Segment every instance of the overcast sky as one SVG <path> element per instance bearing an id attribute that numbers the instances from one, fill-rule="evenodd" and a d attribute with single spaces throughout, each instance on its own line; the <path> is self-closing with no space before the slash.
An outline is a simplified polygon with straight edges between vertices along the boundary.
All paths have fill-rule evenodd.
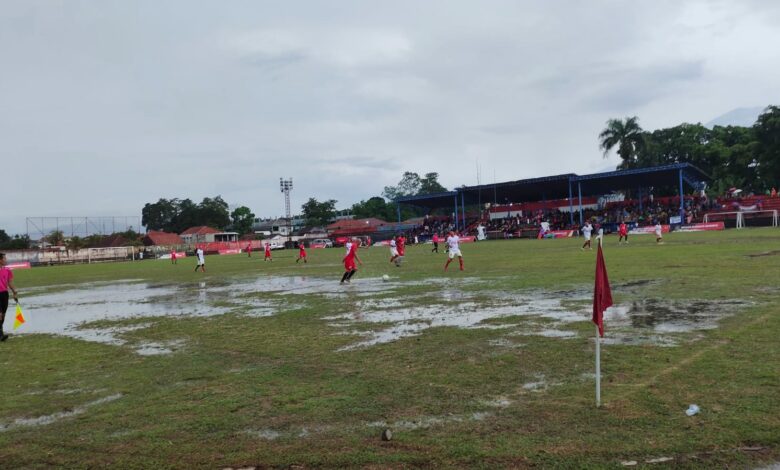
<path id="1" fill-rule="evenodd" d="M 197 200 L 219 194 L 231 204 L 247 205 L 259 216 L 276 216 L 284 212 L 278 177 L 294 177 L 293 210 L 311 197 L 337 200 L 339 209 L 381 193 L 383 186 L 397 183 L 403 171 L 438 172 L 445 187 L 477 183 L 477 164 L 485 183 L 571 172 L 583 174 L 615 167 L 618 158 L 603 159 L 596 138 L 608 118 L 637 115 L 645 129 L 710 120 L 733 109 L 778 104 L 780 24 L 780 2 L 764 1 L 427 1 L 111 1 L 3 0 L 0 9 L 0 150 L 5 193 L 0 214 L 0 227 L 12 233 L 24 232 L 26 216 L 137 215 L 146 202 L 175 197 Z"/>

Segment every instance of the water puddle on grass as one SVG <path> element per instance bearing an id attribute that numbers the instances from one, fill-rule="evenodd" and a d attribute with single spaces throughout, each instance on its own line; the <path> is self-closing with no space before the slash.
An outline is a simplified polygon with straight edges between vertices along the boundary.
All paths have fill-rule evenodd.
<path id="1" fill-rule="evenodd" d="M 63 335 L 83 340 L 134 348 L 139 355 L 168 354 L 185 346 L 182 341 L 128 343 L 123 336 L 130 332 L 149 328 L 153 323 L 140 323 L 128 326 L 110 323 L 129 319 L 180 316 L 209 316 L 235 312 L 243 315 L 261 317 L 301 308 L 312 300 L 305 295 L 340 301 L 341 313 L 323 317 L 337 334 L 360 336 L 359 340 L 343 346 L 340 350 L 353 350 L 420 335 L 427 329 L 439 327 L 493 329 L 508 337 L 539 336 L 566 340 L 580 337 L 574 323 L 590 321 L 589 302 L 593 292 L 588 288 L 552 291 L 532 290 L 513 292 L 489 288 L 489 281 L 477 278 L 431 278 L 405 282 L 395 279 L 359 278 L 350 284 L 341 285 L 336 279 L 301 276 L 245 276 L 225 279 L 208 279 L 182 284 L 123 282 L 86 284 L 27 297 L 24 304 L 27 321 L 19 333 L 41 333 Z M 622 344 L 651 344 L 664 346 L 677 344 L 681 334 L 717 327 L 718 320 L 750 304 L 740 300 L 723 300 L 719 301 L 642 299 L 617 305 L 606 312 L 607 342 Z M 635 294 L 656 281 L 641 280 L 615 285 L 616 293 Z M 498 342 L 496 347 L 506 347 L 506 343 Z M 424 286 L 425 292 L 417 293 Z"/>
<path id="2" fill-rule="evenodd" d="M 507 336 L 538 336 L 562 339 L 572 339 L 580 336 L 572 324 L 589 321 L 591 313 L 588 304 L 592 295 L 589 290 L 510 292 L 481 290 L 465 291 L 450 285 L 450 289 L 434 290 L 428 295 L 411 299 L 403 297 L 391 297 L 355 302 L 354 311 L 325 318 L 332 327 L 364 337 L 356 342 L 343 346 L 339 351 L 347 351 L 395 341 L 400 339 L 419 335 L 428 329 L 438 327 L 476 328 L 507 330 Z M 680 336 L 695 331 L 716 328 L 720 319 L 752 304 L 741 300 L 683 300 L 643 299 L 617 305 L 607 310 L 605 318 L 609 333 L 606 342 L 611 344 L 672 346 L 692 336 Z M 647 285 L 649 281 L 638 281 L 621 285 L 621 289 L 630 290 Z M 504 319 L 501 323 L 489 322 L 497 319 Z M 523 320 L 518 323 L 510 323 L 512 319 Z M 499 342 L 496 347 L 507 344 Z"/>
<path id="3" fill-rule="evenodd" d="M 7 424 L 0 423 L 0 432 L 4 432 L 18 428 L 25 427 L 34 427 L 52 424 L 58 421 L 85 413 L 88 408 L 102 404 L 114 401 L 122 397 L 122 394 L 114 394 L 87 403 L 76 407 L 70 410 L 32 418 L 18 418 Z"/>

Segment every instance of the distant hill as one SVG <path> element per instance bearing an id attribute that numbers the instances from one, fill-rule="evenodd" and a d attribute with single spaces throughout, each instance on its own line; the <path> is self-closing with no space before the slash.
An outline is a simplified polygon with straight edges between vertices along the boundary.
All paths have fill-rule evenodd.
<path id="1" fill-rule="evenodd" d="M 716 125 L 723 126 L 738 126 L 749 127 L 753 125 L 765 108 L 763 107 L 752 107 L 748 108 L 736 108 L 706 123 L 705 126 L 711 128 Z"/>

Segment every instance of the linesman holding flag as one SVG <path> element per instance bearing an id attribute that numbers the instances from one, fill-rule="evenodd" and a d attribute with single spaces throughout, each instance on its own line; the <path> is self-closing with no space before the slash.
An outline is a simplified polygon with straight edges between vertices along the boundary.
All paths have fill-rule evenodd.
<path id="1" fill-rule="evenodd" d="M 13 300 L 18 303 L 17 292 L 13 284 L 13 273 L 6 265 L 6 257 L 4 253 L 0 253 L 0 341 L 5 341 L 8 337 L 3 330 L 3 324 L 8 306 L 9 302 L 9 288 L 13 293 Z"/>

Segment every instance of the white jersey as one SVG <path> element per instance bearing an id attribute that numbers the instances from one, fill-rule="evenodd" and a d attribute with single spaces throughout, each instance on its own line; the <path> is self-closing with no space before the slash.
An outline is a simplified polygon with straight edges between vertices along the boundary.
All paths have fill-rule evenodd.
<path id="1" fill-rule="evenodd" d="M 350 251 L 352 246 L 352 242 L 346 242 L 345 245 L 346 250 L 346 254 L 348 255 Z"/>
<path id="2" fill-rule="evenodd" d="M 400 255 L 397 249 L 397 243 L 395 239 L 391 239 L 390 242 L 390 252 L 392 257 L 396 257 Z"/>
<path id="3" fill-rule="evenodd" d="M 588 241 L 591 237 L 591 235 L 593 228 L 590 224 L 586 224 L 581 228 L 584 237 Z"/>
<path id="4" fill-rule="evenodd" d="M 655 232 L 658 237 L 661 237 L 662 235 L 662 228 L 661 224 L 656 224 L 655 227 Z"/>
<path id="5" fill-rule="evenodd" d="M 454 236 L 447 237 L 446 242 L 448 246 L 450 252 L 456 251 L 459 252 L 459 237 L 456 235 L 452 235 Z"/>
<path id="6" fill-rule="evenodd" d="M 196 251 L 196 255 L 198 260 L 198 264 L 201 265 L 205 264 L 204 253 L 202 249 L 200 248 L 199 247 Z"/>

